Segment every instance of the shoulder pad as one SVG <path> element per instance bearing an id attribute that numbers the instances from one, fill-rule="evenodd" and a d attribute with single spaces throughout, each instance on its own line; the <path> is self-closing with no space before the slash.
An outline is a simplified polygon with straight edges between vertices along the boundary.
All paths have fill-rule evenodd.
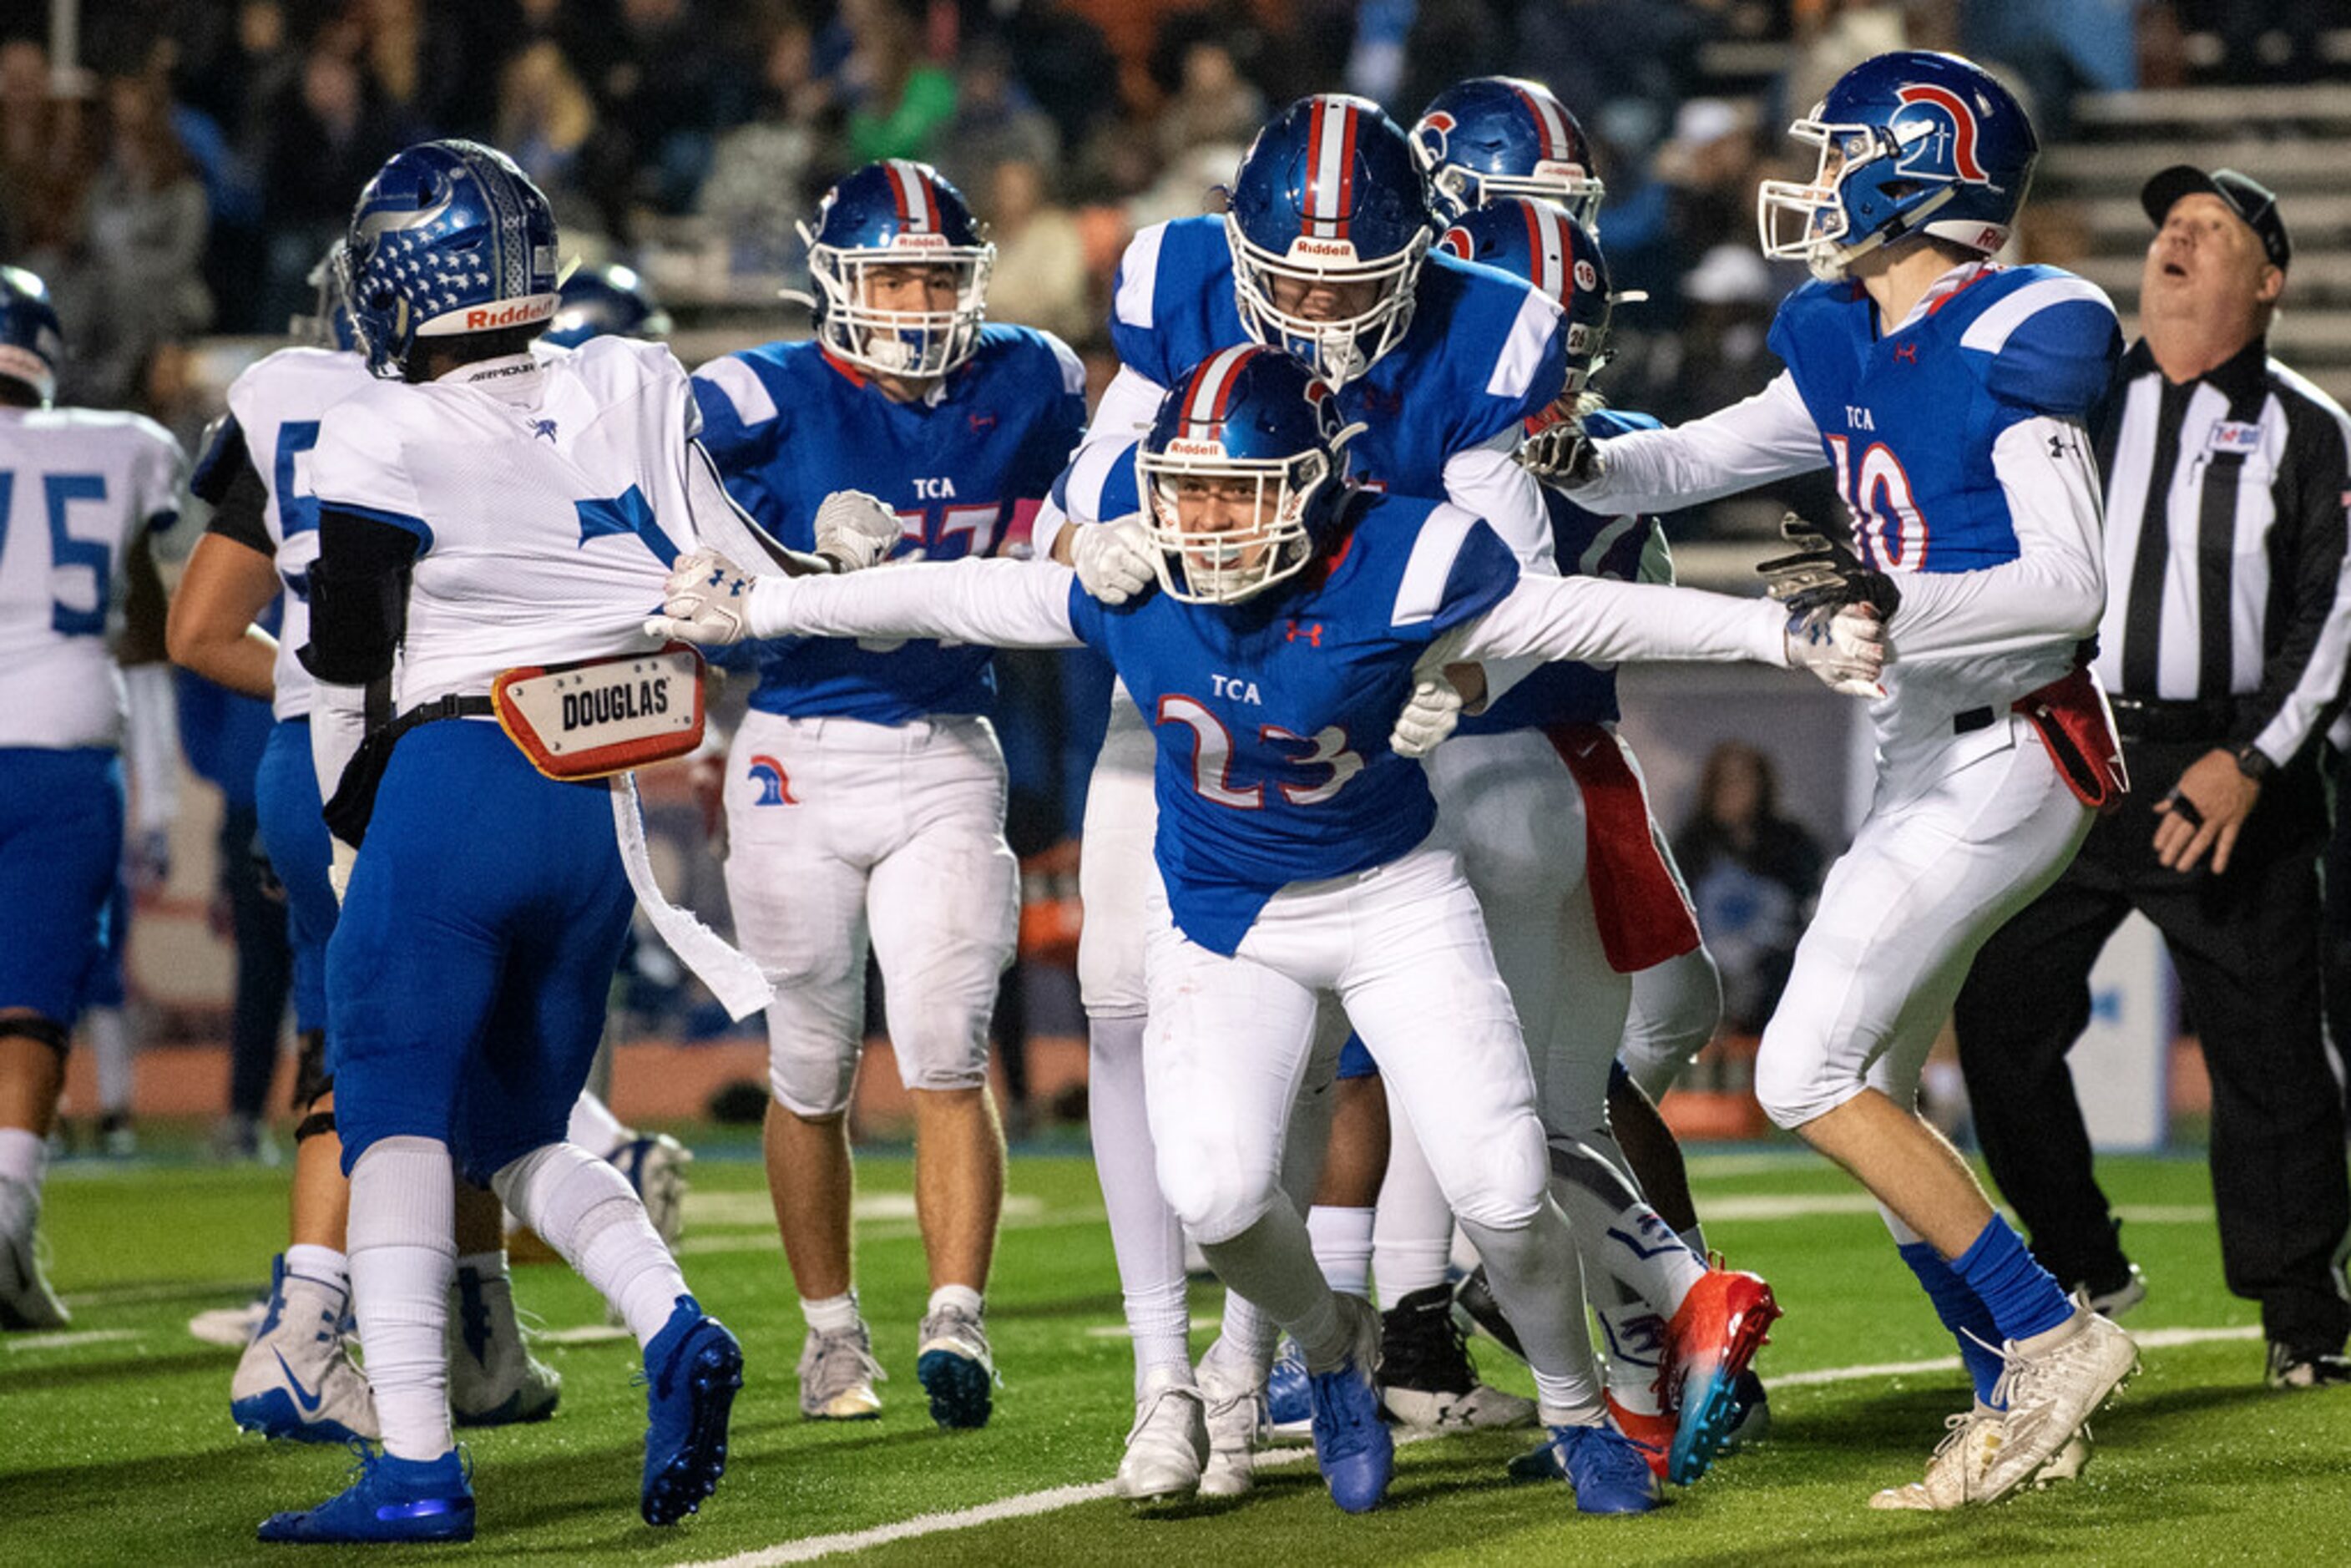
<path id="1" fill-rule="evenodd" d="M 2116 310 L 2105 293 L 2089 281 L 2054 267 L 2017 267 L 2002 277 L 2000 291 L 1979 308 L 1961 333 L 1959 346 L 1996 398 L 2039 413 L 2077 417 L 2085 414 L 2105 392 L 2123 347 Z"/>

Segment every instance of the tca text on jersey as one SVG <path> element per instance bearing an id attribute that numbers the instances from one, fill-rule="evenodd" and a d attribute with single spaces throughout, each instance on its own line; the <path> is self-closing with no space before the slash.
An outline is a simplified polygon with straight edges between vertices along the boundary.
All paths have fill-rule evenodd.
<path id="1" fill-rule="evenodd" d="M 1254 682 L 1211 672 L 1212 688 L 1215 695 L 1220 698 L 1249 705 L 1262 706 L 1258 687 Z"/>

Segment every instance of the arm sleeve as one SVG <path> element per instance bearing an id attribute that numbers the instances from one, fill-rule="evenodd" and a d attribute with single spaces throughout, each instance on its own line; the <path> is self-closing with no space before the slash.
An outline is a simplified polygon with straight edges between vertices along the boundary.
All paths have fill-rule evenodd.
<path id="1" fill-rule="evenodd" d="M 224 413 L 208 427 L 201 442 L 201 454 L 191 475 L 190 491 L 211 506 L 218 507 L 238 466 L 251 467 L 248 445 L 243 428 L 233 413 Z"/>
<path id="2" fill-rule="evenodd" d="M 1888 631 L 1896 660 L 1944 653 L 1990 653 L 2039 646 L 2059 637 L 2089 637 L 2095 630 L 2106 601 L 2100 483 L 2089 435 L 2075 420 L 2040 415 L 2011 424 L 1993 443 L 1993 465 L 2007 498 L 2019 551 L 2017 559 L 1995 567 L 1962 572 L 1905 573 L 1896 580 L 1903 599 Z"/>
<path id="3" fill-rule="evenodd" d="M 398 524 L 330 507 L 321 511 L 319 557 L 310 569 L 310 642 L 298 653 L 302 664 L 324 685 L 360 687 L 389 674 L 404 631 L 409 578 L 420 545 L 416 535 Z"/>
<path id="4" fill-rule="evenodd" d="M 1687 588 L 1619 583 L 1595 579 L 1529 576 L 1489 612 L 1458 632 L 1448 656 L 1471 662 L 1528 657 L 1610 664 L 1631 660 L 1727 662 L 1750 661 L 1785 667 L 1785 612 L 1770 600 L 1743 599 Z"/>
<path id="5" fill-rule="evenodd" d="M 2351 574 L 2346 570 L 2346 501 L 2351 501 L 2351 427 L 2327 412 L 2312 409 L 2309 416 L 2321 422 L 2294 483 L 2276 497 L 2276 516 L 2292 523 L 2276 536 L 2289 554 L 2273 567 L 2273 579 L 2285 584 L 2290 608 L 2264 661 L 2259 692 L 2239 700 L 2235 738 L 2250 742 L 2280 765 L 2294 761 L 2314 735 L 2325 731 L 2343 699 L 2347 654 L 2351 654 Z"/>
<path id="6" fill-rule="evenodd" d="M 227 475 L 216 497 L 210 497 L 214 511 L 205 531 L 223 536 L 267 558 L 275 558 L 275 545 L 268 533 L 266 518 L 267 497 L 264 485 L 240 444 L 234 471 Z"/>
<path id="7" fill-rule="evenodd" d="M 1602 443 L 1605 471 L 1598 479 L 1569 490 L 1570 497 L 1589 510 L 1611 514 L 1674 510 L 1735 494 L 1760 485 L 1828 466 L 1817 427 L 1788 372 L 1783 371 L 1762 392 L 1713 414 L 1669 429 L 1635 432 Z"/>
<path id="8" fill-rule="evenodd" d="M 1057 564 L 995 559 L 904 565 L 841 577 L 763 578 L 751 591 L 748 613 L 751 633 L 758 637 L 797 636 L 937 638 L 995 647 L 1065 648 L 1081 644 L 1070 608 L 1075 573 Z"/>

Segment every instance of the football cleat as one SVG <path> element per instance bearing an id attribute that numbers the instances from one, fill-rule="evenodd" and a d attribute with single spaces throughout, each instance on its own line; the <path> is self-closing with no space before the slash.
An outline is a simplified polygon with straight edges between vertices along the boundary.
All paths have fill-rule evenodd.
<path id="1" fill-rule="evenodd" d="M 1720 1450 L 1726 1456 L 1768 1437 L 1771 1420 L 1767 1391 L 1761 1378 L 1750 1367 L 1740 1375 L 1734 1388 L 1735 1409 L 1731 1425 Z"/>
<path id="2" fill-rule="evenodd" d="M 862 1420 L 879 1417 L 882 1406 L 872 1385 L 887 1376 L 872 1354 L 870 1333 L 862 1320 L 853 1328 L 829 1333 L 809 1332 L 798 1364 L 800 1411 L 805 1418 L 825 1420 Z"/>
<path id="3" fill-rule="evenodd" d="M 510 1280 L 502 1275 L 485 1275 L 475 1268 L 460 1267 L 453 1282 L 447 1320 L 448 1389 L 453 1420 L 457 1427 L 492 1427 L 541 1421 L 551 1416 L 560 1399 L 561 1375 L 529 1354 L 515 1309 Z"/>
<path id="4" fill-rule="evenodd" d="M 265 1542 L 301 1543 L 360 1543 L 465 1542 L 474 1539 L 475 1513 L 468 1465 L 455 1449 L 430 1461 L 405 1460 L 355 1444 L 359 1458 L 356 1480 L 340 1493 L 309 1511 L 276 1513 L 259 1526 L 257 1538 Z"/>
<path id="5" fill-rule="evenodd" d="M 2059 1329 L 2035 1339 L 2055 1342 L 2028 1353 L 2013 1339 L 2002 1346 L 2006 1364 L 1995 1391 L 1995 1403 L 2003 1407 L 2002 1439 L 1983 1477 L 1985 1495 L 1972 1500 L 1991 1501 L 2040 1475 L 2076 1437 L 2086 1439 L 2088 1419 L 2139 1370 L 2136 1342 L 2111 1321 L 2084 1309 L 2077 1312 L 2069 1331 Z"/>
<path id="6" fill-rule="evenodd" d="M 2120 1318 L 2146 1300 L 2148 1291 L 2143 1271 L 2137 1263 L 2126 1263 L 2124 1274 L 2115 1281 L 2104 1282 L 2096 1289 L 2086 1283 L 2077 1288 L 2091 1311 L 2112 1320 Z"/>
<path id="7" fill-rule="evenodd" d="M 648 1524 L 674 1524 L 712 1495 L 726 1469 L 728 1423 L 733 1401 L 743 1382 L 743 1358 L 739 1343 L 719 1321 L 705 1313 L 692 1295 L 681 1295 L 667 1323 L 645 1349 L 643 1361 L 649 1414 L 640 1511 Z"/>
<path id="8" fill-rule="evenodd" d="M 1227 1366 L 1222 1338 L 1204 1355 L 1197 1368 L 1197 1385 L 1205 1402 L 1209 1451 L 1198 1490 L 1202 1496 L 1229 1498 L 1247 1494 L 1254 1485 L 1254 1451 L 1264 1413 L 1260 1384 L 1251 1369 L 1233 1370 Z"/>
<path id="9" fill-rule="evenodd" d="M 1 1331 L 49 1330 L 68 1327 L 72 1318 L 47 1280 L 43 1266 L 38 1225 L 40 1197 L 38 1191 L 14 1180 L 0 1178 L 0 1217 L 19 1217 L 13 1225 L 0 1218 L 0 1328 Z"/>
<path id="10" fill-rule="evenodd" d="M 1709 1270 L 1690 1290 L 1668 1323 L 1666 1364 L 1662 1375 L 1668 1409 L 1675 1411 L 1678 1426 L 1668 1456 L 1667 1477 L 1678 1485 L 1689 1485 L 1706 1473 L 1737 1419 L 1737 1381 L 1768 1338 L 1768 1327 L 1781 1313 L 1768 1284 L 1758 1275 L 1717 1267 Z"/>
<path id="11" fill-rule="evenodd" d="M 1465 1333 L 1475 1332 L 1484 1333 L 1513 1357 L 1523 1362 L 1526 1356 L 1518 1336 L 1492 1294 L 1484 1264 L 1480 1263 L 1465 1275 L 1454 1288 L 1453 1316 Z"/>
<path id="12" fill-rule="evenodd" d="M 916 1373 L 928 1397 L 931 1417 L 944 1430 L 975 1429 L 985 1427 L 992 1412 L 992 1391 L 998 1380 L 984 1327 L 979 1318 L 952 1306 L 926 1315 L 920 1327 Z"/>
<path id="13" fill-rule="evenodd" d="M 1348 1354 L 1332 1370 L 1308 1375 L 1316 1462 L 1334 1501 L 1345 1513 L 1365 1513 L 1381 1502 L 1394 1472 L 1394 1442 L 1382 1420 L 1377 1383 L 1380 1318 L 1368 1302 L 1343 1292 L 1337 1300 L 1352 1342 Z"/>
<path id="14" fill-rule="evenodd" d="M 231 1416 L 239 1428 L 275 1440 L 350 1443 L 380 1436 L 370 1385 L 351 1360 L 341 1327 L 346 1303 L 344 1292 L 330 1284 L 287 1272 L 282 1257 L 273 1260 L 273 1281 L 263 1320 L 241 1356 L 231 1384 Z"/>
<path id="15" fill-rule="evenodd" d="M 201 1342 L 240 1350 L 250 1343 L 268 1316 L 271 1296 L 266 1292 L 237 1307 L 208 1309 L 193 1316 L 186 1324 L 189 1333 Z"/>
<path id="16" fill-rule="evenodd" d="M 1384 1407 L 1398 1423 L 1422 1428 L 1508 1428 L 1533 1424 L 1535 1402 L 1480 1383 L 1467 1352 L 1464 1334 L 1452 1318 L 1453 1287 L 1442 1283 L 1404 1295 L 1382 1318 L 1381 1391 Z"/>
<path id="17" fill-rule="evenodd" d="M 1988 1500 L 1989 1474 L 2006 1438 L 2001 1413 L 1978 1404 L 1970 1411 L 1947 1418 L 1948 1436 L 1938 1448 L 1921 1481 L 1880 1490 L 1870 1499 L 1870 1507 L 1882 1511 L 1944 1511 Z M 2035 1490 L 2078 1477 L 2091 1455 L 2085 1435 L 2077 1433 L 2032 1476 L 2029 1484 Z"/>
<path id="18" fill-rule="evenodd" d="M 1311 1437 L 1311 1410 L 1304 1356 L 1293 1340 L 1284 1334 L 1265 1384 L 1265 1424 L 1261 1437 L 1270 1442 L 1307 1442 Z"/>
<path id="19" fill-rule="evenodd" d="M 2273 1342 L 2268 1347 L 2264 1384 L 2272 1389 L 2287 1390 L 2351 1385 L 2351 1358 L 2318 1351 L 2297 1351 L 2282 1343 Z"/>
<path id="20" fill-rule="evenodd" d="M 684 1198 L 690 1185 L 685 1172 L 694 1155 L 674 1137 L 663 1133 L 634 1137 L 608 1155 L 608 1161 L 622 1171 L 643 1203 L 649 1218 L 665 1246 L 674 1251 L 683 1228 Z"/>
<path id="21" fill-rule="evenodd" d="M 1645 1448 L 1605 1423 L 1593 1426 L 1548 1427 L 1546 1444 L 1537 1454 L 1573 1488 L 1578 1511 L 1594 1514 L 1646 1513 L 1662 1504 L 1659 1480 Z M 1510 1467 L 1514 1479 L 1532 1479 L 1523 1468 L 1538 1456 L 1529 1456 Z"/>
<path id="22" fill-rule="evenodd" d="M 1148 1375 L 1113 1485 L 1115 1495 L 1138 1502 L 1190 1497 L 1198 1490 L 1210 1452 L 1205 1402 L 1187 1368 L 1159 1368 Z"/>
<path id="23" fill-rule="evenodd" d="M 1621 1404 L 1612 1391 L 1604 1396 L 1608 1416 L 1614 1428 L 1638 1448 L 1658 1479 L 1667 1479 L 1670 1448 L 1677 1426 L 1675 1416 L 1660 1412 L 1644 1412 Z"/>

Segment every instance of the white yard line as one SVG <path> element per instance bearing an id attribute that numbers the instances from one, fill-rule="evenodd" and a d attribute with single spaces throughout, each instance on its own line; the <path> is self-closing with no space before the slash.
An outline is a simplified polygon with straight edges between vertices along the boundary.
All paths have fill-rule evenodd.
<path id="1" fill-rule="evenodd" d="M 1048 1489 L 966 1509 L 930 1513 L 869 1529 L 804 1538 L 726 1558 L 687 1564 L 683 1568 L 771 1568 L 866 1550 L 893 1542 L 960 1531 L 1008 1520 L 1031 1517 L 1113 1498 L 1109 1482 Z M 1855 1365 L 1771 1375 L 1772 1388 L 1816 1385 L 1898 1375 L 1959 1370 L 1961 1362 L 1953 1356 L 1914 1362 Z M 2141 1349 L 2161 1349 L 2210 1342 L 2260 1339 L 2258 1326 L 2150 1330 L 2135 1335 Z M 1313 1457 L 1310 1448 L 1260 1451 L 1255 1464 L 1261 1469 L 1308 1463 Z M 1435 1434 L 1398 1435 L 1398 1446 L 1426 1439 Z"/>

